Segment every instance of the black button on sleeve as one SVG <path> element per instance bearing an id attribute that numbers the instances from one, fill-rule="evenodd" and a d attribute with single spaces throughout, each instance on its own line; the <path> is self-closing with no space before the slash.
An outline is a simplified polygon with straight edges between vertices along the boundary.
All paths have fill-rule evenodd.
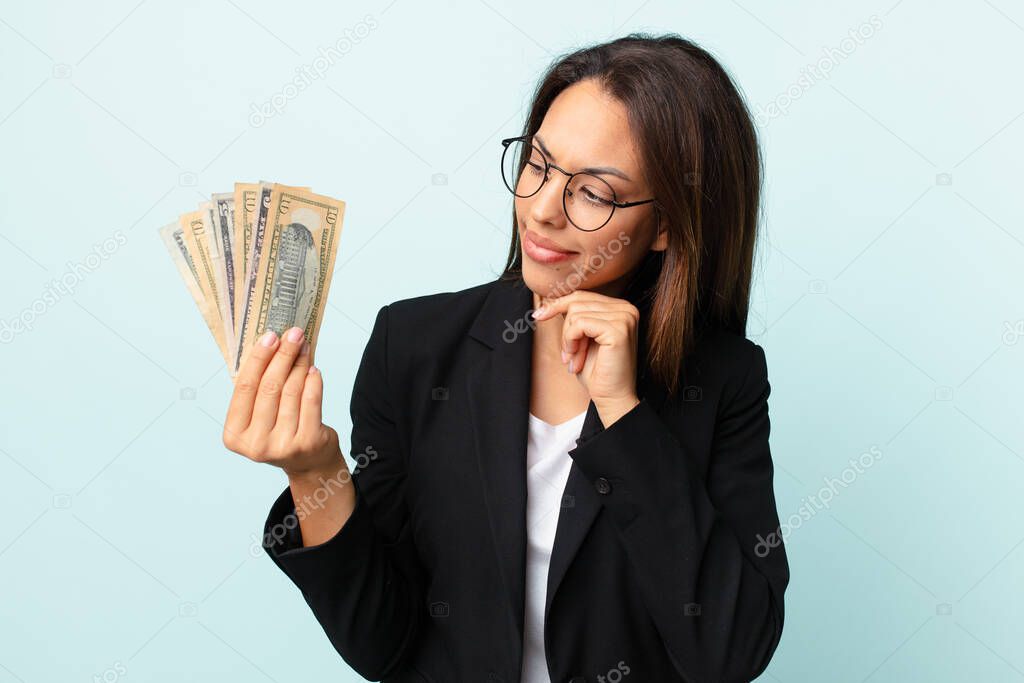
<path id="1" fill-rule="evenodd" d="M 595 487 L 598 493 L 605 495 L 611 492 L 612 487 L 608 480 L 603 477 L 598 477 L 595 481 Z"/>

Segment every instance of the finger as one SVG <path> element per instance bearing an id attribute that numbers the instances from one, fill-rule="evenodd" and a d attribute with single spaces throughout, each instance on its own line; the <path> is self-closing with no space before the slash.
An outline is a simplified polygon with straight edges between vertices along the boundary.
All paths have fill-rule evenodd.
<path id="1" fill-rule="evenodd" d="M 306 376 L 300 407 L 300 413 L 296 438 L 305 443 L 314 443 L 319 434 L 322 424 L 322 403 L 323 387 L 322 376 L 317 367 L 311 365 Z"/>
<path id="2" fill-rule="evenodd" d="M 591 339 L 598 344 L 606 345 L 616 343 L 618 339 L 620 327 L 614 321 L 601 318 L 584 316 L 575 316 L 563 329 L 563 335 L 564 343 L 570 343 L 583 347 L 571 353 L 570 358 L 571 363 L 569 371 L 574 374 L 579 372 L 583 365 L 585 347 L 590 343 L 583 340 Z"/>
<path id="3" fill-rule="evenodd" d="M 257 391 L 251 426 L 267 431 L 273 430 L 277 417 L 281 394 L 288 376 L 301 347 L 303 338 L 301 328 L 293 327 L 283 333 L 278 349 L 264 372 Z"/>
<path id="4" fill-rule="evenodd" d="M 589 298 L 563 305 L 564 311 L 564 320 L 568 320 L 573 316 L 579 314 L 590 314 L 599 317 L 605 317 L 622 315 L 633 319 L 634 324 L 639 322 L 639 311 L 633 304 L 627 301 L 605 297 L 598 299 Z M 571 345 L 567 348 L 562 349 L 567 353 L 574 353 L 579 350 L 576 346 Z M 554 313 L 550 313 L 545 317 L 551 317 Z"/>
<path id="5" fill-rule="evenodd" d="M 301 399 L 310 363 L 310 347 L 308 342 L 304 340 L 302 344 L 298 355 L 282 390 L 279 407 L 274 430 L 293 437 L 298 427 Z"/>
<path id="6" fill-rule="evenodd" d="M 533 316 L 537 319 L 545 319 L 561 313 L 565 313 L 573 304 L 585 303 L 601 305 L 630 305 L 628 301 L 611 297 L 587 290 L 575 290 L 568 294 L 557 298 L 541 300 L 542 305 Z"/>
<path id="7" fill-rule="evenodd" d="M 253 412 L 256 393 L 264 372 L 277 348 L 279 340 L 276 333 L 269 329 L 253 346 L 248 357 L 239 370 L 225 422 L 225 434 L 235 435 L 240 434 L 248 428 Z"/>
<path id="8" fill-rule="evenodd" d="M 579 310 L 574 307 L 566 314 L 563 326 L 563 332 L 570 326 L 573 320 L 582 317 L 588 317 L 609 320 L 617 319 L 616 313 L 603 310 Z M 578 353 L 580 349 L 580 337 L 575 337 L 567 338 L 563 333 L 563 342 L 562 351 L 568 356 L 573 355 Z"/>
<path id="9" fill-rule="evenodd" d="M 569 356 L 568 372 L 572 374 L 579 374 L 585 365 L 588 355 L 589 350 L 593 343 L 587 336 L 579 344 L 579 349 L 576 353 Z"/>

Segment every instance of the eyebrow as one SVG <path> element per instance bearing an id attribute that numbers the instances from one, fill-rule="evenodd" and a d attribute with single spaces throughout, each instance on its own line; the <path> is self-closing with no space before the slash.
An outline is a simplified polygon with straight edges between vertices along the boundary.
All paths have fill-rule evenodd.
<path id="1" fill-rule="evenodd" d="M 631 178 L 619 169 L 612 167 L 588 167 L 579 170 L 578 172 L 596 174 L 605 174 L 615 176 L 631 182 Z M 539 144 L 542 151 L 551 161 L 556 161 L 554 157 L 546 146 L 543 140 L 536 133 L 533 137 Z"/>

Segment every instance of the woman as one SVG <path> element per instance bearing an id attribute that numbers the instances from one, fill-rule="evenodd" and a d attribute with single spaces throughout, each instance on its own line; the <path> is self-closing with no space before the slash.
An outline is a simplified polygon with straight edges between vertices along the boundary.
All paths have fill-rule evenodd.
<path id="1" fill-rule="evenodd" d="M 331 642 L 347 663 L 366 679 L 415 682 L 749 681 L 765 669 L 780 640 L 788 572 L 772 488 L 766 359 L 762 348 L 745 337 L 760 184 L 760 157 L 749 113 L 726 73 L 706 52 L 677 36 L 634 35 L 570 54 L 553 65 L 538 86 L 524 135 L 503 140 L 502 173 L 515 198 L 510 256 L 500 279 L 473 288 L 398 301 L 380 308 L 354 382 L 351 404 L 354 473 L 350 474 L 335 431 L 321 422 L 322 380 L 296 327 L 279 337 L 269 331 L 239 374 L 223 438 L 230 450 L 283 468 L 289 480 L 267 518 L 263 548 L 300 590 Z"/>

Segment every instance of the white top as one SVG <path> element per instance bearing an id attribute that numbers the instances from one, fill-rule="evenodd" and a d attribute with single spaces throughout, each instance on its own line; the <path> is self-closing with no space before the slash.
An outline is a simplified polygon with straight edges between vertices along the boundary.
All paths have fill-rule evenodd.
<path id="1" fill-rule="evenodd" d="M 559 425 L 551 425 L 530 414 L 527 453 L 527 504 L 526 508 L 527 538 L 523 662 L 520 683 L 550 683 L 544 647 L 544 614 L 548 569 L 562 498 L 573 460 L 567 453 L 576 447 L 576 439 L 580 436 L 587 411 Z"/>

